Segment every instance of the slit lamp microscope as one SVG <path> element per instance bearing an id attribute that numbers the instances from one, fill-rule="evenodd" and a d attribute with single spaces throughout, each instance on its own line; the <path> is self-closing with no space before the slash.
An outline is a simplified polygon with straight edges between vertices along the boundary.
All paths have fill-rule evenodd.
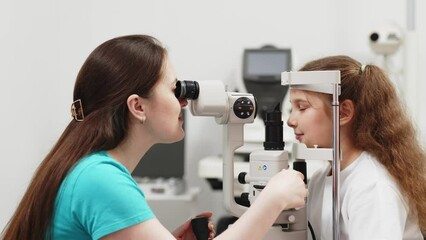
<path id="1" fill-rule="evenodd" d="M 177 81 L 175 95 L 179 98 L 186 98 L 190 100 L 190 110 L 193 116 L 209 116 L 214 117 L 217 124 L 223 125 L 223 186 L 225 207 L 235 216 L 239 217 L 246 211 L 247 207 L 237 204 L 234 198 L 234 151 L 243 145 L 244 124 L 253 123 L 256 113 L 256 100 L 251 93 L 227 92 L 224 85 L 221 81 Z M 332 193 L 333 205 L 333 240 L 340 240 L 339 218 L 340 214 L 339 192 L 340 168 L 339 103 L 338 98 L 340 91 L 340 71 L 301 71 L 299 72 L 281 72 L 281 84 L 287 86 L 291 89 L 299 89 L 324 93 L 332 95 L 333 123 L 332 148 L 309 148 L 303 144 L 293 143 L 292 156 L 294 160 L 293 167 L 305 175 L 305 184 L 307 180 L 305 159 L 320 160 L 332 160 L 333 189 Z M 264 150 L 258 150 L 251 153 L 249 159 L 249 173 L 239 173 L 238 179 L 241 184 L 249 184 L 249 193 L 243 193 L 242 197 L 253 203 L 267 183 L 270 178 L 281 170 L 289 168 L 289 153 L 284 150 L 283 133 L 283 123 L 279 103 L 274 110 L 266 113 Z M 308 239 L 308 227 L 313 240 L 315 236 L 307 220 L 307 203 L 304 208 L 283 210 L 271 228 L 263 239 L 303 240 Z"/>

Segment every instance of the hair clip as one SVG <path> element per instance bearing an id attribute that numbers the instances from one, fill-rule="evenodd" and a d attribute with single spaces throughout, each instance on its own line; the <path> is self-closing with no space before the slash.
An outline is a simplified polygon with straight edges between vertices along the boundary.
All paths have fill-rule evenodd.
<path id="1" fill-rule="evenodd" d="M 367 65 L 362 65 L 359 70 L 359 73 L 361 76 L 362 72 L 363 74 Z"/>
<path id="2" fill-rule="evenodd" d="M 83 121 L 84 119 L 84 114 L 81 99 L 77 99 L 79 100 L 74 101 L 71 106 L 71 114 L 74 119 L 79 122 Z"/>

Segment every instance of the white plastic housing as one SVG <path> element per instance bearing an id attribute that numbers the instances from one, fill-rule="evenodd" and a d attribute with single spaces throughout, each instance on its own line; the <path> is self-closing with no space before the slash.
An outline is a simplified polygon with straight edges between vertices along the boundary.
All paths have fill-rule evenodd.
<path id="1" fill-rule="evenodd" d="M 289 85 L 293 89 L 298 89 L 311 91 L 324 93 L 329 94 L 333 94 L 333 84 L 340 84 L 340 71 L 336 70 L 329 71 L 311 71 L 281 72 L 281 85 Z"/>
<path id="2" fill-rule="evenodd" d="M 195 116 L 209 116 L 220 117 L 225 114 L 226 110 L 228 96 L 227 95 L 224 84 L 220 81 L 199 81 L 199 95 L 197 100 L 190 101 L 190 109 L 191 113 Z"/>

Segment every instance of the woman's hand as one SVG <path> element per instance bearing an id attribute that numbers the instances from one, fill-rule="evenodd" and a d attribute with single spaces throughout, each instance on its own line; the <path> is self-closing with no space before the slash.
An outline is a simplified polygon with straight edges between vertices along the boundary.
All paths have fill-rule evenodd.
<path id="1" fill-rule="evenodd" d="M 179 240 L 196 240 L 196 238 L 193 231 L 191 223 L 191 219 L 189 219 L 175 230 L 171 233 Z M 213 239 L 215 235 L 214 226 L 213 222 L 209 222 L 208 225 L 209 231 L 210 229 L 209 239 Z M 198 216 L 204 216 L 209 218 L 213 215 L 212 214 L 211 212 L 204 212 L 197 215 Z"/>
<path id="2" fill-rule="evenodd" d="M 267 195 L 270 199 L 271 203 L 274 203 L 281 207 L 282 210 L 292 208 L 302 207 L 305 203 L 305 198 L 307 195 L 307 190 L 303 181 L 304 176 L 300 172 L 290 169 L 284 170 L 283 169 L 272 177 L 268 182 L 265 188 L 261 194 Z"/>

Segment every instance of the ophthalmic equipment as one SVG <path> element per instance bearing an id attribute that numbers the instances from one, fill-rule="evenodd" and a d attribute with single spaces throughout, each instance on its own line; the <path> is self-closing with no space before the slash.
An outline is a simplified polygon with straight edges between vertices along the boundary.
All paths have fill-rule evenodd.
<path id="1" fill-rule="evenodd" d="M 178 81 L 176 86 L 175 95 L 179 98 L 186 98 L 190 100 L 190 111 L 195 116 L 213 116 L 217 124 L 223 125 L 223 186 L 225 207 L 235 216 L 240 217 L 248 208 L 238 204 L 234 200 L 234 151 L 243 145 L 244 124 L 253 123 L 256 113 L 256 101 L 253 95 L 249 93 L 227 92 L 224 85 L 221 81 Z M 305 72 L 282 72 L 282 85 L 287 85 L 291 88 L 333 94 L 333 149 L 308 148 L 303 144 L 294 144 L 292 154 L 295 159 L 293 165 L 295 169 L 303 173 L 307 180 L 305 159 L 324 160 L 333 160 L 333 166 L 332 170 L 333 178 L 333 240 L 339 240 L 339 189 L 340 169 L 339 106 L 338 97 L 340 93 L 340 71 L 310 71 Z M 249 159 L 249 173 L 241 173 L 238 178 L 239 183 L 249 183 L 249 192 L 242 195 L 253 203 L 266 185 L 269 179 L 278 172 L 289 167 L 289 153 L 284 150 L 283 136 L 283 123 L 279 103 L 273 111 L 267 113 L 265 124 L 265 136 L 264 149 L 252 152 Z M 301 208 L 282 211 L 264 239 L 304 240 L 308 238 L 307 206 Z"/>

